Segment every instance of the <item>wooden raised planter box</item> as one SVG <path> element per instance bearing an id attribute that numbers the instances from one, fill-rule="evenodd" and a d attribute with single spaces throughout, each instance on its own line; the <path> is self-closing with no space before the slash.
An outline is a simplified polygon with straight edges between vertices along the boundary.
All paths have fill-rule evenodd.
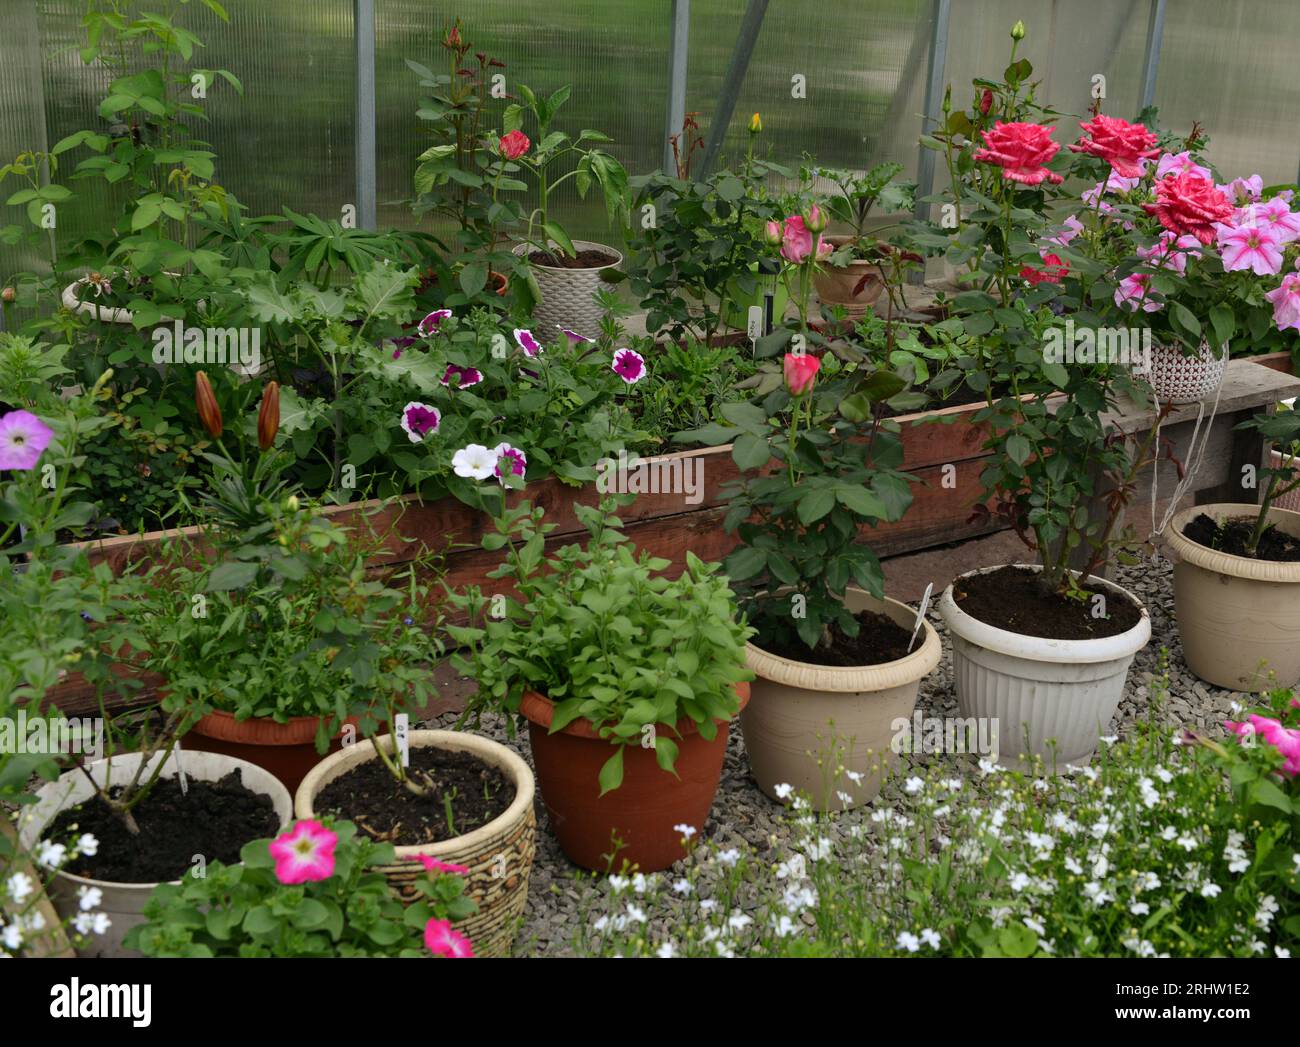
<path id="1" fill-rule="evenodd" d="M 982 404 L 970 404 L 897 417 L 905 449 L 902 468 L 918 478 L 913 485 L 914 501 L 901 521 L 863 529 L 862 537 L 883 558 L 1001 530 L 1000 522 L 988 517 L 974 524 L 969 520 L 985 458 L 986 427 L 969 421 Z M 728 506 L 719 489 L 741 475 L 731 456 L 730 444 L 649 457 L 642 461 L 672 468 L 674 459 L 700 472 L 697 501 L 688 504 L 685 493 L 638 493 L 633 504 L 618 510 L 628 536 L 640 548 L 671 561 L 670 576 L 681 573 L 688 550 L 708 562 L 722 559 L 737 543 L 721 526 Z M 422 547 L 444 556 L 445 583 L 456 589 L 475 584 L 492 593 L 494 583 L 485 576 L 501 562 L 501 553 L 482 550 L 481 539 L 491 526 L 488 516 L 450 497 L 426 504 L 414 495 L 387 502 L 377 500 L 324 508 L 323 512 L 344 526 L 366 513 L 377 532 L 386 535 L 383 555 L 374 559 L 375 568 L 398 566 L 413 559 Z M 596 505 L 601 497 L 594 484 L 574 488 L 551 476 L 511 496 L 513 501 L 529 500 L 545 509 L 545 522 L 557 525 L 546 541 L 549 550 L 581 539 L 585 532 L 574 511 L 575 505 Z M 200 528 L 193 527 L 129 536 L 116 536 L 80 543 L 94 563 L 107 562 L 117 574 L 131 564 L 144 563 L 164 540 L 179 536 L 198 537 Z M 95 709 L 93 697 L 78 676 L 70 675 L 49 698 L 66 712 Z"/>

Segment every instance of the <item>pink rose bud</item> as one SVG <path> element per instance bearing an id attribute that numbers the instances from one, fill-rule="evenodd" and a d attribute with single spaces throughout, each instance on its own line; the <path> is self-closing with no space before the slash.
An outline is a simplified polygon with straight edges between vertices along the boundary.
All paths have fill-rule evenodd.
<path id="1" fill-rule="evenodd" d="M 765 228 L 765 242 L 770 246 L 779 246 L 783 241 L 783 236 L 780 224 L 774 221 L 767 221 Z"/>
<path id="2" fill-rule="evenodd" d="M 811 232 L 815 233 L 819 233 L 825 229 L 828 221 L 825 214 L 817 204 L 813 204 L 809 211 L 803 215 L 806 228 Z"/>
<path id="3" fill-rule="evenodd" d="M 820 358 L 807 354 L 786 353 L 784 357 L 783 370 L 786 385 L 792 395 L 799 396 L 811 390 L 820 367 Z"/>

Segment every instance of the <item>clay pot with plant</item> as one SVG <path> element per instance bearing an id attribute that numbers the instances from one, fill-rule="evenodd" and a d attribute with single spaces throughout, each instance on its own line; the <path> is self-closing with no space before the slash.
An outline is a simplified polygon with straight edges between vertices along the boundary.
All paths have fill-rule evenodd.
<path id="1" fill-rule="evenodd" d="M 608 501 L 600 508 L 574 507 L 590 538 L 545 555 L 543 511 L 527 502 L 504 513 L 483 543 L 488 550 L 506 550 L 504 563 L 489 576 L 509 585 L 509 595 L 487 596 L 474 588 L 452 596 L 458 609 L 469 613 L 471 625 L 449 629 L 453 639 L 467 651 L 451 663 L 478 683 L 464 717 L 475 721 L 484 711 L 518 715 L 528 723 L 533 758 L 552 829 L 566 855 L 581 867 L 611 873 L 630 866 L 645 872 L 663 869 L 685 855 L 684 840 L 705 824 L 718 786 L 730 724 L 749 696 L 743 646 L 750 631 L 737 620 L 734 598 L 717 564 L 707 564 L 688 552 L 684 572 L 672 581 L 662 575 L 670 562 L 633 549 Z"/>

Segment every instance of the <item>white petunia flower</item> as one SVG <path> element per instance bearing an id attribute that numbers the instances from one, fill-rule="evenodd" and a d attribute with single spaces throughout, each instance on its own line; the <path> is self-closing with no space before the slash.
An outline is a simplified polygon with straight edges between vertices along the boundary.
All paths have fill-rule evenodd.
<path id="1" fill-rule="evenodd" d="M 900 932 L 896 941 L 896 946 L 910 953 L 914 953 L 918 951 L 920 947 L 920 939 L 915 935 L 908 932 Z"/>

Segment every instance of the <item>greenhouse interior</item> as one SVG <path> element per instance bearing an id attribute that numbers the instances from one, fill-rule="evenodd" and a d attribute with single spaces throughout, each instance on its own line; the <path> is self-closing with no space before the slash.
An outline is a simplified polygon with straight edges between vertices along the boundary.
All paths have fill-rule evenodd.
<path id="1" fill-rule="evenodd" d="M 856 4 L 783 0 L 0 0 L 0 836 L 0 956 L 94 960 L 225 957 L 624 958 L 1287 958 L 1300 942 L 1300 118 L 1299 5 L 1272 0 L 893 0 Z M 151 1019 L 92 983 L 165 976 L 153 965 L 37 967 L 50 1016 Z M 1097 1000 L 1139 991 L 1102 975 Z M 1150 964 L 1124 975 L 1161 993 Z"/>

